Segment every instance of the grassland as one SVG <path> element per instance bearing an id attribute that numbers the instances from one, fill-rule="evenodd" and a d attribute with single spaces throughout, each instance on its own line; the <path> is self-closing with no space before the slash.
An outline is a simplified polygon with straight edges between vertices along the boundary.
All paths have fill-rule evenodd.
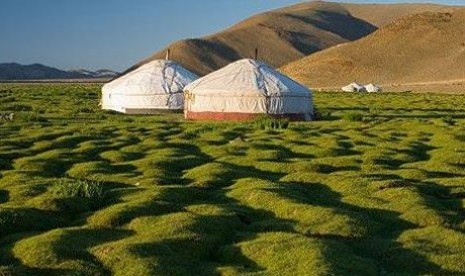
<path id="1" fill-rule="evenodd" d="M 16 114 L 14 120 L 0 120 L 0 275 L 64 275 L 207 275 L 212 274 L 235 275 L 374 275 L 403 274 L 464 275 L 465 269 L 465 95 L 395 94 L 362 95 L 335 93 L 316 93 L 315 101 L 323 116 L 322 122 L 291 123 L 287 129 L 262 129 L 258 123 L 204 123 L 183 121 L 181 113 L 158 116 L 129 116 L 100 111 L 98 107 L 99 85 L 7 85 L 3 84 L 0 90 L 11 89 L 12 93 L 0 92 L 0 111 Z"/>

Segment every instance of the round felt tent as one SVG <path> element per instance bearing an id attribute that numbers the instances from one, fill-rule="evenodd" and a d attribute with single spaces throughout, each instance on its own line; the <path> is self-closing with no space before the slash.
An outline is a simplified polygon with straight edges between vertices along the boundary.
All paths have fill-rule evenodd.
<path id="1" fill-rule="evenodd" d="M 370 83 L 370 84 L 365 85 L 365 90 L 370 93 L 372 93 L 381 92 L 382 90 L 380 86 Z"/>
<path id="2" fill-rule="evenodd" d="M 155 113 L 161 110 L 182 110 L 184 106 L 184 101 L 183 88 L 199 77 L 176 62 L 167 60 L 154 60 L 104 85 L 102 89 L 102 108 L 104 109 L 133 114 L 148 114 Z"/>
<path id="3" fill-rule="evenodd" d="M 185 87 L 185 118 L 196 120 L 247 120 L 265 114 L 277 117 L 285 117 L 295 120 L 311 120 L 313 116 L 313 109 L 312 92 L 307 88 L 275 70 L 265 63 L 249 59 L 244 59 L 235 62 L 223 68 L 193 82 Z"/>
<path id="4" fill-rule="evenodd" d="M 343 92 L 365 92 L 365 88 L 364 86 L 359 84 L 355 82 L 354 82 L 350 84 L 341 88 Z"/>

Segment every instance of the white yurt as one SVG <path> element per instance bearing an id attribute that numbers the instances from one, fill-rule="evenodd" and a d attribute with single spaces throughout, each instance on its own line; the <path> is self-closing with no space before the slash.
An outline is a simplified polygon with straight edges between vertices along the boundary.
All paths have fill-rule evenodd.
<path id="1" fill-rule="evenodd" d="M 341 88 L 343 92 L 363 92 L 365 91 L 365 87 L 364 86 L 359 84 L 355 82 L 354 82 L 350 84 Z"/>
<path id="2" fill-rule="evenodd" d="M 154 60 L 104 85 L 102 89 L 102 108 L 108 110 L 114 110 L 120 112 L 131 114 L 148 114 L 155 113 L 161 110 L 182 110 L 184 107 L 184 101 L 183 88 L 199 77 L 176 62 L 168 60 Z"/>
<path id="3" fill-rule="evenodd" d="M 382 90 L 380 86 L 370 83 L 370 84 L 365 85 L 365 88 L 366 92 L 372 93 L 381 92 L 382 92 Z"/>
<path id="4" fill-rule="evenodd" d="M 277 117 L 285 117 L 295 120 L 311 120 L 313 116 L 313 109 L 312 92 L 307 88 L 284 75 L 262 62 L 251 59 L 242 59 L 193 82 L 185 87 L 185 118 L 196 120 L 247 120 L 265 114 Z"/>

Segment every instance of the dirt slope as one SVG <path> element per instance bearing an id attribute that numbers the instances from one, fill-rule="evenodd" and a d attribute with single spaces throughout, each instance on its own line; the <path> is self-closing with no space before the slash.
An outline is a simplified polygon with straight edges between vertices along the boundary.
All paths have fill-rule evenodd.
<path id="1" fill-rule="evenodd" d="M 359 18 L 376 26 L 381 27 L 388 24 L 397 19 L 399 19 L 405 16 L 426 12 L 451 12 L 458 8 L 456 7 L 432 4 L 361 4 L 342 4 L 342 6 L 355 17 Z"/>
<path id="2" fill-rule="evenodd" d="M 282 71 L 288 74 L 295 79 L 313 87 L 330 87 L 343 85 L 353 81 L 364 82 L 375 82 L 390 86 L 395 86 L 401 84 L 443 83 L 455 83 L 465 79 L 465 9 L 460 9 L 451 13 L 435 13 L 429 12 L 410 16 L 397 20 L 393 23 L 381 28 L 374 33 L 357 41 L 336 46 L 314 54 L 282 67 Z"/>

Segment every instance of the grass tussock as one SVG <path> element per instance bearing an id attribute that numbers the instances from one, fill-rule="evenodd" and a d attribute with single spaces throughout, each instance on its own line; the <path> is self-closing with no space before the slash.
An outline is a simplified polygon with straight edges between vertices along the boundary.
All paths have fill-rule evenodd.
<path id="1" fill-rule="evenodd" d="M 343 117 L 344 120 L 351 122 L 362 122 L 364 119 L 364 115 L 362 113 L 354 112 L 349 112 L 351 113 L 346 113 Z"/>
<path id="2" fill-rule="evenodd" d="M 57 184 L 52 188 L 52 192 L 56 195 L 62 197 L 69 198 L 76 197 L 85 198 L 94 201 L 99 201 L 105 199 L 105 190 L 103 184 L 95 181 L 81 180 L 72 181 L 68 180 L 62 180 L 57 182 Z"/>
<path id="3" fill-rule="evenodd" d="M 253 123 L 256 128 L 266 130 L 280 130 L 287 129 L 289 126 L 289 119 L 285 118 L 277 118 L 270 116 L 262 116 L 256 119 L 255 119 Z"/>

